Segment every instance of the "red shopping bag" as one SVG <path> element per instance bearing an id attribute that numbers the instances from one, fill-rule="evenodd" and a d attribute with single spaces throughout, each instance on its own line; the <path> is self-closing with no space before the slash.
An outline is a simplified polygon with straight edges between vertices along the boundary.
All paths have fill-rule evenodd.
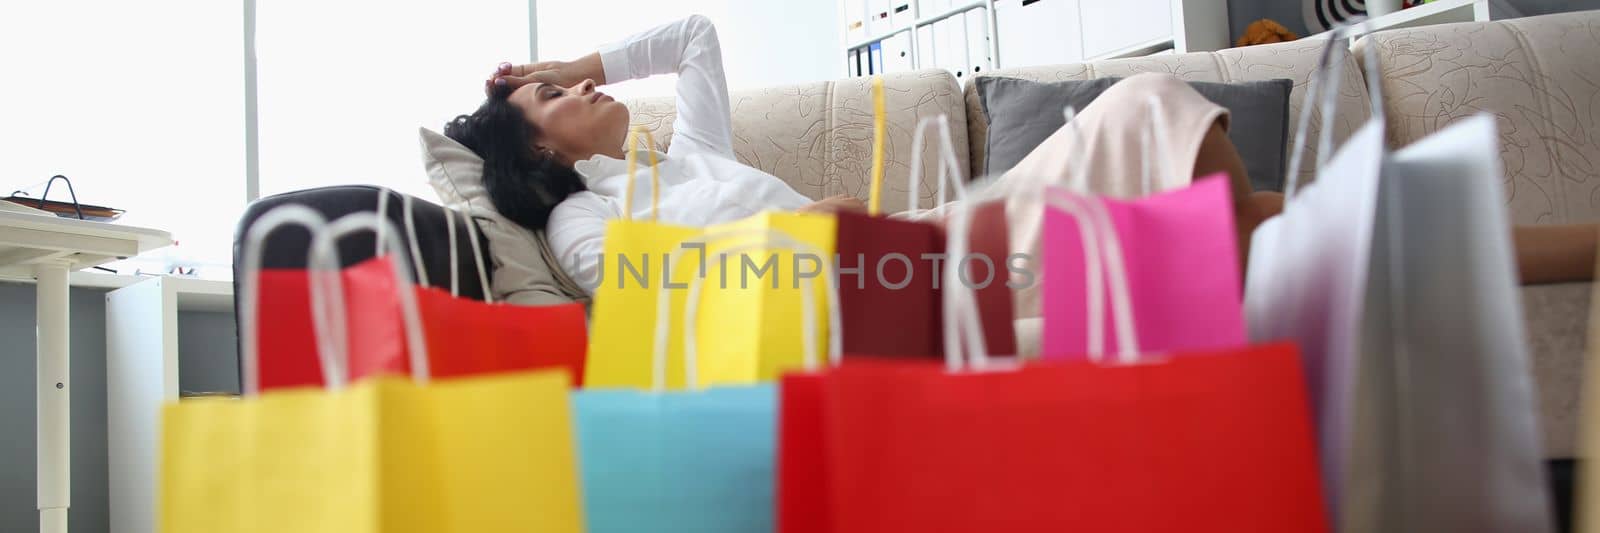
<path id="1" fill-rule="evenodd" d="M 575 383 L 581 383 L 587 341 L 586 316 L 582 303 L 547 306 L 515 306 L 456 297 L 453 279 L 451 291 L 409 283 L 416 297 L 426 341 L 430 375 L 441 378 L 552 367 L 566 368 Z M 261 390 L 298 386 L 324 386 L 322 370 L 316 351 L 311 312 L 310 271 L 301 269 L 260 270 L 258 345 Z M 356 380 L 372 375 L 411 372 L 391 256 L 379 256 L 344 269 L 338 273 L 346 307 L 344 336 L 350 349 L 349 379 Z M 419 257 L 412 257 L 419 279 L 428 279 Z M 481 281 L 487 280 L 481 256 L 474 253 Z M 455 219 L 450 215 L 450 249 L 455 249 Z M 414 225 L 406 224 L 407 236 L 415 245 Z M 477 235 L 474 226 L 466 225 L 476 250 Z M 401 196 L 408 205 L 411 197 Z"/>
<path id="2" fill-rule="evenodd" d="M 776 479 L 776 529 L 778 533 L 826 533 L 831 521 L 827 483 L 828 476 L 825 445 L 828 441 L 823 407 L 824 373 L 794 373 L 783 376 L 779 381 L 778 425 Z"/>
<path id="3" fill-rule="evenodd" d="M 1140 353 L 1126 263 L 1103 205 L 1081 197 L 1067 212 L 1091 228 L 1100 278 L 1094 283 L 1108 292 L 1119 354 L 1117 365 L 1103 364 L 1104 339 L 1090 341 L 1088 359 L 997 370 L 988 360 L 984 343 L 952 343 L 945 363 L 856 360 L 821 374 L 790 378 L 781 417 L 779 515 L 783 531 L 872 532 L 1067 531 L 1327 531 L 1309 412 L 1296 348 L 1286 344 L 1150 356 Z M 946 336 L 976 333 L 976 300 L 965 290 L 946 293 Z M 953 228 L 952 253 L 963 253 L 960 216 Z M 1105 306 L 1090 304 L 1088 322 L 1105 322 Z M 808 466 L 819 475 L 801 475 Z"/>
<path id="4" fill-rule="evenodd" d="M 566 369 L 575 385 L 581 385 L 587 343 L 585 307 L 578 303 L 544 306 L 525 306 L 491 303 L 453 296 L 446 290 L 419 286 L 416 291 L 427 346 L 431 375 L 439 378 L 555 367 Z"/>
<path id="5" fill-rule="evenodd" d="M 826 486 L 824 505 L 831 533 L 900 531 L 931 532 L 1008 531 L 1250 532 L 1327 531 L 1308 410 L 1295 347 L 1283 344 L 1183 356 L 1145 364 L 1106 366 L 1088 362 L 1047 363 L 1007 372 L 954 374 L 930 365 L 847 365 L 826 375 L 822 383 Z"/>
<path id="6" fill-rule="evenodd" d="M 260 390 L 307 386 L 324 387 L 323 370 L 317 354 L 311 311 L 310 271 L 305 269 L 260 269 L 259 273 L 258 342 Z M 405 339 L 390 257 L 372 258 L 338 272 L 347 307 L 345 331 L 350 352 L 349 375 L 352 381 L 372 375 L 409 372 Z M 247 276 L 254 269 L 243 269 Z"/>
<path id="7" fill-rule="evenodd" d="M 776 480 L 776 524 L 778 533 L 824 533 L 832 531 L 834 519 L 830 502 L 833 496 L 829 490 L 830 479 L 828 447 L 831 442 L 825 401 L 827 381 L 836 369 L 808 372 L 798 372 L 785 375 L 779 382 L 779 399 Z M 935 369 L 943 367 L 933 361 L 870 357 L 848 357 L 849 361 L 839 367 L 852 369 L 876 366 L 881 369 Z"/>
<path id="8" fill-rule="evenodd" d="M 244 384 L 246 394 L 281 388 L 308 386 L 324 387 L 326 374 L 318 356 L 311 290 L 313 276 L 333 276 L 343 297 L 344 320 L 338 336 L 351 353 L 345 373 L 350 381 L 381 373 L 407 373 L 410 369 L 405 333 L 391 255 L 382 255 L 340 270 L 315 271 L 308 269 L 260 269 L 262 244 L 273 231 L 290 224 L 302 226 L 316 234 L 328 223 L 318 212 L 299 204 L 278 207 L 256 220 L 244 235 L 242 275 L 245 279 L 240 318 L 244 362 L 259 371 Z M 307 249 L 308 265 L 313 262 L 315 249 Z"/>
<path id="9" fill-rule="evenodd" d="M 475 224 L 464 216 L 461 222 L 468 236 L 479 282 L 484 287 L 485 301 L 458 297 L 458 279 L 451 275 L 450 290 L 419 285 L 415 290 L 427 345 L 431 375 L 446 377 L 560 367 L 568 372 L 574 385 L 582 384 L 587 345 L 587 317 L 585 307 L 579 303 L 544 306 L 521 306 L 495 302 L 488 285 L 488 277 Z M 457 229 L 456 213 L 446 209 L 448 244 L 454 264 Z M 414 251 L 419 248 L 414 224 L 405 224 L 405 231 Z M 402 194 L 404 216 L 411 217 L 413 199 Z M 421 285 L 428 285 L 428 274 L 418 257 L 418 272 Z"/>
<path id="10" fill-rule="evenodd" d="M 786 374 L 780 381 L 777 454 L 777 530 L 783 533 L 820 533 L 832 530 L 829 453 L 830 427 L 825 399 L 825 383 L 833 372 L 859 368 L 898 370 L 933 371 L 944 367 L 932 361 L 909 361 L 902 358 L 875 357 L 883 352 L 862 351 L 859 343 L 853 352 L 845 342 L 846 363 L 837 368 L 815 372 Z M 987 347 L 999 353 L 1015 353 L 1016 343 L 1011 323 L 1013 312 L 1010 289 L 1006 288 L 1003 259 L 1008 248 L 1003 204 L 998 202 L 958 207 L 966 213 L 958 231 L 966 243 L 955 251 L 963 255 L 969 249 L 995 259 L 993 276 L 975 274 L 972 306 Z M 897 319 L 884 319 L 867 312 L 868 319 L 852 318 L 850 304 L 839 306 L 845 325 L 842 338 L 849 339 L 852 330 L 869 339 L 906 337 L 908 331 L 929 331 L 932 343 L 923 343 L 927 351 L 910 354 L 937 360 L 944 352 L 944 317 L 941 311 L 928 316 L 918 315 L 918 325 L 890 325 Z M 943 289 L 928 292 L 930 309 L 943 310 L 946 301 Z M 923 274 L 937 276 L 935 280 L 944 286 L 957 279 L 943 268 Z M 877 314 L 898 315 L 914 314 L 916 309 L 886 307 Z M 947 243 L 942 226 L 923 225 L 936 228 L 940 240 L 933 245 L 943 254 Z M 841 296 L 854 287 L 847 280 L 841 282 Z M 845 230 L 841 229 L 840 250 L 846 249 Z M 984 277 L 993 278 L 981 288 L 976 287 Z M 924 319 L 936 321 L 926 326 L 919 322 Z M 844 228 L 846 216 L 840 215 L 840 225 Z M 878 326 L 861 326 L 877 320 Z M 982 270 L 969 264 L 970 270 Z M 927 329 L 911 330 L 919 326 Z"/>
<path id="11" fill-rule="evenodd" d="M 430 285 L 430 277 L 420 256 L 413 257 L 419 282 L 414 289 L 425 339 L 431 376 L 443 378 L 554 367 L 566 369 L 575 384 L 581 383 L 587 343 L 586 311 L 581 303 L 546 306 L 524 306 L 496 303 L 488 285 L 488 277 L 475 224 L 465 217 L 458 224 L 456 212 L 446 209 L 445 215 L 451 264 L 456 264 L 458 225 L 464 227 L 468 236 L 478 280 L 484 291 L 485 301 L 459 297 L 459 278 L 451 272 L 448 291 Z M 413 221 L 413 198 L 401 194 L 405 233 L 414 255 L 421 248 Z"/>

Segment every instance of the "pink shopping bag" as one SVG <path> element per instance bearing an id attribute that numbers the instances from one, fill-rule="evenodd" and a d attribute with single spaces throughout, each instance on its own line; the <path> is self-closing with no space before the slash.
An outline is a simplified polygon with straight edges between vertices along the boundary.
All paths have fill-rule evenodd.
<path id="1" fill-rule="evenodd" d="M 1140 346 L 1150 351 L 1190 351 L 1233 348 L 1246 343 L 1235 227 L 1228 178 L 1220 174 L 1197 179 L 1191 186 L 1134 200 L 1102 199 L 1122 244 L 1134 306 L 1133 311 Z M 1072 216 L 1053 209 L 1044 211 L 1041 252 L 1042 335 L 1041 356 L 1046 359 L 1085 359 L 1091 343 L 1090 305 L 1108 306 L 1106 292 L 1098 271 L 1100 249 L 1083 238 L 1081 229 Z M 1118 348 L 1109 320 L 1101 320 L 1099 338 L 1108 353 Z"/>

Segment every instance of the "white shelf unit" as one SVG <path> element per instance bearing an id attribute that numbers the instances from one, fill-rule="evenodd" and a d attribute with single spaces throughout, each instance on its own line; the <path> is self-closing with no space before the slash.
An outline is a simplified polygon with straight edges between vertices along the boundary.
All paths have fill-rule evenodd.
<path id="1" fill-rule="evenodd" d="M 899 10 L 910 11 L 909 23 L 894 24 L 885 29 L 869 22 L 879 16 L 870 12 L 875 0 L 866 0 L 859 3 L 865 10 L 861 15 L 866 27 L 873 33 L 870 37 L 852 42 L 846 41 L 845 50 L 847 55 L 853 50 L 864 50 L 875 44 L 880 44 L 902 33 L 907 33 L 909 44 L 906 51 L 912 69 L 933 67 L 918 51 L 923 44 L 919 40 L 925 37 L 919 29 L 932 27 L 937 23 L 981 9 L 987 40 L 986 48 L 992 65 L 999 65 L 998 39 L 996 39 L 995 0 L 970 1 L 923 15 L 922 10 L 927 0 L 889 0 L 883 3 L 892 12 Z M 841 13 L 851 9 L 852 0 L 841 0 Z M 854 21 L 847 20 L 846 40 L 850 34 L 848 26 Z"/>
<path id="2" fill-rule="evenodd" d="M 229 282 L 163 276 L 145 280 L 106 293 L 106 359 L 109 519 L 111 533 L 151 533 L 155 531 L 161 406 L 179 400 L 179 311 L 233 312 L 233 285 Z"/>
<path id="3" fill-rule="evenodd" d="M 1226 0 L 840 0 L 847 76 L 869 75 L 865 59 L 858 73 L 850 62 L 852 52 L 865 53 L 875 44 L 880 47 L 904 34 L 909 61 L 899 62 L 902 67 L 925 68 L 951 65 L 942 59 L 937 66 L 923 56 L 932 48 L 925 41 L 938 23 L 981 9 L 985 44 L 963 43 L 969 50 L 984 50 L 989 61 L 967 61 L 971 69 L 952 69 L 959 79 L 985 65 L 993 69 L 1142 56 L 1170 50 L 1179 53 L 1224 49 L 1230 46 Z M 881 65 L 870 74 L 884 73 Z M 897 15 L 909 11 L 909 17 Z"/>
<path id="4" fill-rule="evenodd" d="M 1466 22 L 1484 22 L 1491 21 L 1489 0 L 1435 0 L 1435 1 L 1409 8 L 1371 19 L 1367 23 L 1351 27 L 1346 33 L 1351 43 L 1365 35 L 1381 31 L 1439 24 Z M 1322 32 L 1309 38 L 1323 37 L 1330 32 Z"/>

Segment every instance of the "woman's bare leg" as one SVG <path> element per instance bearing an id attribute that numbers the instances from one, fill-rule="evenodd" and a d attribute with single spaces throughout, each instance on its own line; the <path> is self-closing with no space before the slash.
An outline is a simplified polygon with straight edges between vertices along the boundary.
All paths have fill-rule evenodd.
<path id="1" fill-rule="evenodd" d="M 1513 242 L 1521 283 L 1525 285 L 1594 280 L 1597 249 L 1600 239 L 1600 226 L 1589 224 L 1573 225 L 1545 225 L 1512 227 Z M 1193 176 L 1197 178 L 1224 171 L 1229 176 L 1237 226 L 1241 268 L 1247 263 L 1250 237 L 1259 224 L 1282 211 L 1284 199 L 1281 193 L 1252 190 L 1243 162 L 1219 122 L 1213 125 L 1204 138 L 1197 156 Z"/>
<path id="2" fill-rule="evenodd" d="M 1512 227 L 1512 235 L 1521 282 L 1525 285 L 1594 280 L 1597 242 L 1600 237 L 1600 227 L 1585 224 L 1581 225 L 1545 225 Z"/>
<path id="3" fill-rule="evenodd" d="M 1220 172 L 1226 173 L 1230 182 L 1230 189 L 1234 208 L 1240 267 L 1244 268 L 1248 260 L 1250 239 L 1256 227 L 1264 221 L 1282 211 L 1283 194 L 1272 192 L 1253 192 L 1243 161 L 1219 121 L 1211 126 L 1204 137 L 1197 155 L 1193 175 L 1196 179 Z"/>

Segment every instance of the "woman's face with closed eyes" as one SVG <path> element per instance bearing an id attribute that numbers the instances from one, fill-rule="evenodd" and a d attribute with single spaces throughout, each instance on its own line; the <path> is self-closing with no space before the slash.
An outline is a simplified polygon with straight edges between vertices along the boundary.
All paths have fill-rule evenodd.
<path id="1" fill-rule="evenodd" d="M 629 112 L 626 106 L 597 91 L 593 80 L 585 80 L 571 87 L 563 87 L 548 83 L 532 83 L 518 88 L 509 96 L 509 101 L 523 110 L 527 120 L 536 126 L 539 136 L 533 140 L 536 150 L 550 153 L 559 161 L 568 166 L 597 154 L 620 156 L 627 132 Z"/>

